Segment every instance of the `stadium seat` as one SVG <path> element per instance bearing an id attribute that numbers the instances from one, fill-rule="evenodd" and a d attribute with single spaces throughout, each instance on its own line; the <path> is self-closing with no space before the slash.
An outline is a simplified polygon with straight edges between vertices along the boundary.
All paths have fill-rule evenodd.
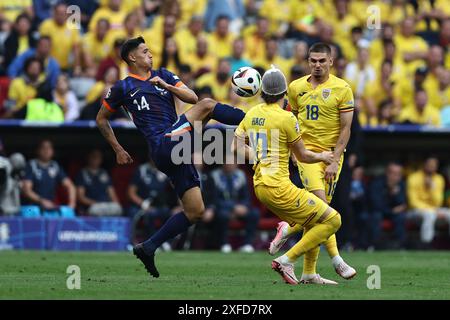
<path id="1" fill-rule="evenodd" d="M 26 206 L 21 206 L 21 208 L 20 215 L 25 218 L 36 218 L 41 216 L 40 212 L 40 208 L 38 206 L 28 205 Z"/>
<path id="2" fill-rule="evenodd" d="M 67 206 L 60 206 L 59 210 L 61 218 L 75 218 L 75 213 L 73 209 L 71 207 Z"/>

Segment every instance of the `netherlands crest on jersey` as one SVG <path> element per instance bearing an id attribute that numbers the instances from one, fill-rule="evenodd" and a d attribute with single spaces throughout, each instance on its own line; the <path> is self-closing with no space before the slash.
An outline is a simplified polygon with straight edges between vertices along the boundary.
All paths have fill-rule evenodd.
<path id="1" fill-rule="evenodd" d="M 323 99 L 327 99 L 330 95 L 331 93 L 331 89 L 323 89 L 322 91 L 322 95 Z"/>

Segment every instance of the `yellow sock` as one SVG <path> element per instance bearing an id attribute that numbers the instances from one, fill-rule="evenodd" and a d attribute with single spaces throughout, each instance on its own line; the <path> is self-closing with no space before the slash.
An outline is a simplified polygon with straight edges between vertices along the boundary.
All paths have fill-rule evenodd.
<path id="1" fill-rule="evenodd" d="M 325 246 L 330 257 L 330 258 L 334 258 L 335 256 L 339 256 L 339 253 L 337 245 L 336 235 L 334 234 L 329 237 L 329 239 L 325 242 Z"/>
<path id="2" fill-rule="evenodd" d="M 316 246 L 318 247 L 312 249 L 312 250 L 307 251 L 304 255 L 303 272 L 303 274 L 309 274 L 307 275 L 316 274 L 316 266 L 320 250 L 320 246 Z M 303 232 L 303 236 L 312 228 L 308 227 L 310 228 L 304 228 Z"/>
<path id="3" fill-rule="evenodd" d="M 298 233 L 300 232 L 302 228 L 301 225 L 297 224 L 296 224 L 292 227 L 289 225 L 287 232 L 287 235 L 285 236 L 291 236 L 293 234 Z"/>
<path id="4" fill-rule="evenodd" d="M 335 211 L 331 213 L 329 218 L 321 223 L 315 225 L 302 237 L 300 241 L 291 248 L 286 254 L 289 259 L 289 261 L 294 262 L 302 255 L 306 252 L 318 247 L 321 243 L 325 242 L 328 238 L 338 230 L 341 224 L 341 219 L 339 214 Z"/>
<path id="5" fill-rule="evenodd" d="M 304 274 L 312 275 L 317 273 L 316 270 L 317 261 L 319 256 L 320 250 L 320 245 L 306 252 L 304 256 L 303 273 Z"/>

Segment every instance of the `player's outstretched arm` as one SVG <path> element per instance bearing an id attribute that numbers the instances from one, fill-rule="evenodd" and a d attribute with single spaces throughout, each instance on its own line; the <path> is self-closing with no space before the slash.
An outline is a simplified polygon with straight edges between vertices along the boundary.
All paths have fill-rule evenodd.
<path id="1" fill-rule="evenodd" d="M 109 111 L 102 105 L 97 115 L 96 120 L 97 126 L 104 137 L 116 153 L 116 159 L 118 164 L 126 164 L 134 162 L 131 157 L 123 148 L 119 143 L 110 125 L 109 120 L 111 116 L 111 112 Z"/>
<path id="2" fill-rule="evenodd" d="M 246 159 L 253 163 L 255 156 L 254 150 L 246 143 L 245 138 L 235 136 L 232 142 L 231 146 L 231 150 L 233 154 L 237 154 L 238 156 Z"/>
<path id="3" fill-rule="evenodd" d="M 328 164 L 333 163 L 334 156 L 331 151 L 325 151 L 320 153 L 316 153 L 306 149 L 302 139 L 297 140 L 299 141 L 294 142 L 291 146 L 291 150 L 299 161 L 306 163 L 315 163 L 323 161 Z"/>
<path id="4" fill-rule="evenodd" d="M 168 91 L 169 91 L 182 101 L 186 103 L 194 104 L 198 102 L 198 98 L 194 91 L 188 88 L 186 85 L 176 86 L 168 84 L 162 79 L 158 76 L 151 78 L 149 81 L 153 84 Z"/>

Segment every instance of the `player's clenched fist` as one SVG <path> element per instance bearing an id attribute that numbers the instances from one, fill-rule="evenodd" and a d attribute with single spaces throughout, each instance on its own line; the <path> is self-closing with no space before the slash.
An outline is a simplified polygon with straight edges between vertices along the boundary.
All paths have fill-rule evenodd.
<path id="1" fill-rule="evenodd" d="M 325 151 L 321 153 L 321 155 L 322 161 L 326 163 L 326 164 L 330 164 L 332 163 L 334 159 L 334 155 L 333 152 L 329 151 Z"/>
<path id="2" fill-rule="evenodd" d="M 124 150 L 120 150 L 116 152 L 116 159 L 118 164 L 120 165 L 129 164 L 133 162 L 133 160 L 129 154 Z"/>
<path id="3" fill-rule="evenodd" d="M 163 89 L 167 89 L 168 85 L 166 82 L 159 77 L 157 75 L 149 80 L 152 84 L 157 86 Z"/>

